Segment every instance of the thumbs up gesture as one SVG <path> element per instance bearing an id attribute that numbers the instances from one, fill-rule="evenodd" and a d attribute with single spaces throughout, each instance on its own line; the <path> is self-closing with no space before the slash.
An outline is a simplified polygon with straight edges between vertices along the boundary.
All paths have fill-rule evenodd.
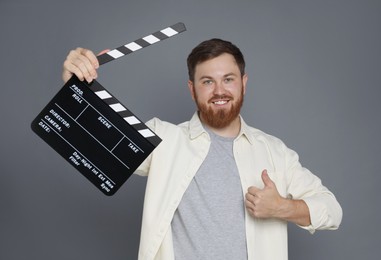
<path id="1" fill-rule="evenodd" d="M 261 176 L 264 184 L 264 188 L 262 189 L 253 186 L 249 187 L 245 197 L 245 205 L 250 215 L 256 218 L 267 218 L 278 217 L 280 211 L 284 201 L 286 199 L 280 196 L 275 184 L 270 178 L 267 172 L 267 170 L 263 170 Z"/>

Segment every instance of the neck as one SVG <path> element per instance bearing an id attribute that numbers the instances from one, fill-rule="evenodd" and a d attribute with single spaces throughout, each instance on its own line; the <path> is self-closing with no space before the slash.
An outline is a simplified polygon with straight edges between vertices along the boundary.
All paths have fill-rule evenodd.
<path id="1" fill-rule="evenodd" d="M 238 115 L 230 124 L 224 127 L 220 128 L 216 128 L 209 125 L 201 118 L 200 118 L 203 123 L 212 131 L 216 134 L 223 137 L 230 137 L 230 138 L 238 136 L 241 126 L 240 118 Z"/>

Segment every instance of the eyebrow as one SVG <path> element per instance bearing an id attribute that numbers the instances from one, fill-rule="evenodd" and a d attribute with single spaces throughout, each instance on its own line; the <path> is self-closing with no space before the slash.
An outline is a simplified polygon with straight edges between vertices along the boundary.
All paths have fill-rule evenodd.
<path id="1" fill-rule="evenodd" d="M 213 79 L 213 77 L 211 76 L 204 75 L 203 77 L 202 75 L 199 79 L 199 80 L 208 79 Z M 223 78 L 225 78 L 231 76 L 237 76 L 235 73 L 231 72 L 232 73 L 228 73 L 224 75 L 223 74 Z"/>

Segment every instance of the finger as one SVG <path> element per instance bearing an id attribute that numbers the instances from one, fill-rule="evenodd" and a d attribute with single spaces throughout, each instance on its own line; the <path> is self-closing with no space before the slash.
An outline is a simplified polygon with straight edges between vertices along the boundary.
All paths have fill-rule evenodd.
<path id="1" fill-rule="evenodd" d="M 94 66 L 93 62 L 86 57 L 87 56 L 79 55 L 76 60 L 73 61 L 73 64 L 78 67 L 78 68 L 82 73 L 84 78 L 89 82 L 90 82 L 94 79 L 97 78 L 97 74 L 96 69 Z"/>
<path id="2" fill-rule="evenodd" d="M 249 214 L 250 215 L 255 218 L 257 217 L 257 213 L 255 209 L 255 205 L 251 204 L 248 202 L 246 202 L 245 205 L 245 207 L 247 211 Z"/>
<path id="3" fill-rule="evenodd" d="M 102 51 L 97 54 L 97 56 L 99 56 L 110 51 L 110 49 L 106 49 Z"/>
<path id="4" fill-rule="evenodd" d="M 262 190 L 254 186 L 252 186 L 248 188 L 248 193 L 252 194 L 253 195 L 257 194 L 260 190 L 261 191 Z"/>
<path id="5" fill-rule="evenodd" d="M 253 203 L 254 203 L 255 196 L 253 194 L 247 193 L 245 195 L 245 199 L 250 202 Z"/>
<path id="6" fill-rule="evenodd" d="M 99 68 L 99 63 L 97 58 L 95 54 L 90 50 L 82 48 L 76 48 L 79 49 L 80 54 L 87 58 L 94 68 L 95 69 Z"/>
<path id="7" fill-rule="evenodd" d="M 65 82 L 74 74 L 81 80 L 85 79 L 90 82 L 97 77 L 96 70 L 94 66 L 94 59 L 98 62 L 95 56 L 92 52 L 82 48 L 77 48 L 77 49 L 70 51 L 64 63 L 63 68 L 63 78 Z"/>
<path id="8" fill-rule="evenodd" d="M 63 70 L 62 77 L 62 78 L 65 84 L 72 76 L 74 74 L 70 71 L 64 68 Z"/>
<path id="9" fill-rule="evenodd" d="M 255 204 L 248 200 L 245 200 L 245 206 L 246 208 L 254 210 L 255 206 Z"/>
<path id="10" fill-rule="evenodd" d="M 272 187 L 274 184 L 272 180 L 270 178 L 268 174 L 266 169 L 262 171 L 262 175 L 261 175 L 263 183 L 264 183 L 266 187 Z"/>
<path id="11" fill-rule="evenodd" d="M 74 74 L 77 76 L 79 80 L 83 81 L 84 79 L 83 73 L 81 71 L 78 67 L 66 61 L 65 60 L 64 65 L 63 78 L 65 82 Z"/>
<path id="12" fill-rule="evenodd" d="M 80 69 L 87 81 L 91 81 L 98 76 L 96 70 L 99 66 L 98 60 L 93 52 L 90 50 L 78 47 L 76 50 L 70 52 L 70 53 L 67 59 Z"/>
<path id="13" fill-rule="evenodd" d="M 255 217 L 255 211 L 251 208 L 246 208 L 250 216 L 251 215 L 253 217 Z"/>

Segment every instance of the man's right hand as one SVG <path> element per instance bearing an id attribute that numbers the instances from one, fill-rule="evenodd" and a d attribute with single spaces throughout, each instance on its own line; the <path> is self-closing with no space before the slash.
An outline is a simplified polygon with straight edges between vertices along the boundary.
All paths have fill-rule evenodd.
<path id="1" fill-rule="evenodd" d="M 95 54 L 90 50 L 82 48 L 78 48 L 70 51 L 64 62 L 63 67 L 62 78 L 65 83 L 71 78 L 74 73 L 81 81 L 85 80 L 90 83 L 92 81 L 97 78 L 97 69 L 99 68 L 99 64 Z M 97 55 L 99 55 L 108 51 L 106 50 Z"/>

